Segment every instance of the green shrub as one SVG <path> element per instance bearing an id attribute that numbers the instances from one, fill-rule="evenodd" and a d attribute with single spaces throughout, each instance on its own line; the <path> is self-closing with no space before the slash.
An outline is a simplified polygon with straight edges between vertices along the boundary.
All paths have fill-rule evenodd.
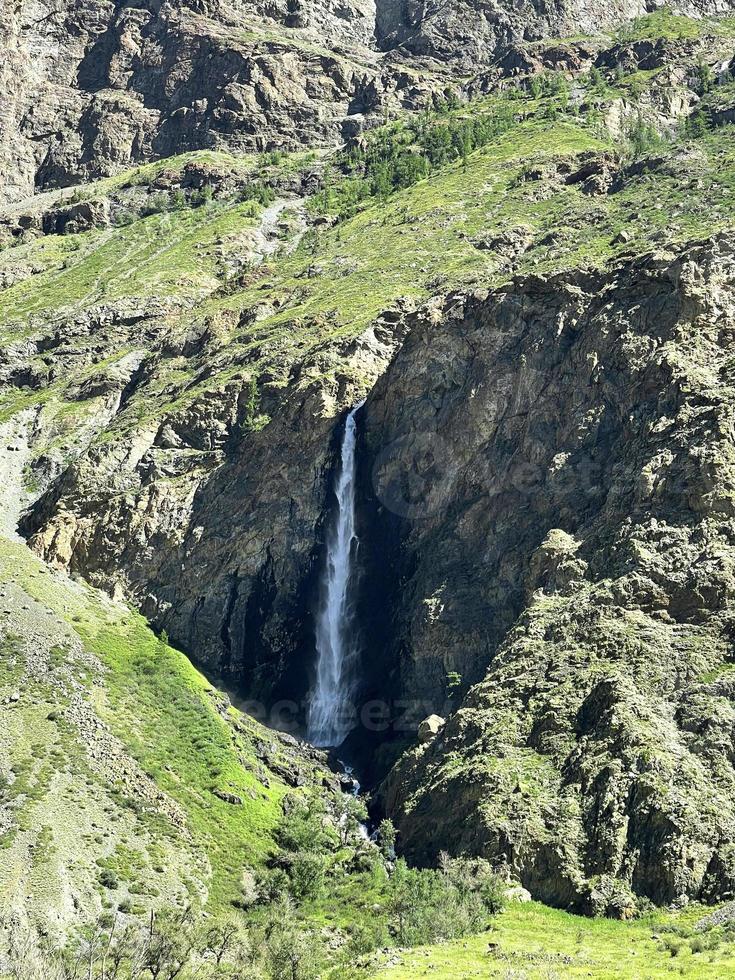
<path id="1" fill-rule="evenodd" d="M 451 940 L 482 929 L 487 923 L 488 917 L 497 913 L 503 908 L 502 883 L 492 872 L 486 862 L 454 860 L 443 858 L 441 870 L 409 868 L 402 859 L 397 862 L 395 870 L 389 881 L 387 907 L 398 943 L 403 946 L 412 946 L 442 940 Z"/>
<path id="2" fill-rule="evenodd" d="M 630 151 L 633 158 L 637 160 L 646 155 L 660 149 L 664 141 L 654 126 L 646 122 L 639 113 L 636 118 L 628 127 L 627 135 L 630 146 Z"/>
<path id="3" fill-rule="evenodd" d="M 270 204 L 276 199 L 276 191 L 270 186 L 259 181 L 255 181 L 247 184 L 241 193 L 241 200 L 245 202 L 255 202 L 265 206 Z"/>
<path id="4" fill-rule="evenodd" d="M 379 915 L 374 915 L 371 921 L 357 926 L 352 933 L 348 945 L 348 956 L 350 960 L 366 955 L 377 949 L 386 947 L 390 944 L 390 939 L 385 918 Z"/>
<path id="5" fill-rule="evenodd" d="M 147 200 L 141 209 L 142 216 L 149 216 L 155 214 L 162 213 L 169 210 L 171 200 L 168 194 L 161 192 L 149 196 Z"/>
<path id="6" fill-rule="evenodd" d="M 286 151 L 278 150 L 269 151 L 263 152 L 260 157 L 260 166 L 276 166 L 285 160 L 287 156 Z"/>
<path id="7" fill-rule="evenodd" d="M 192 207 L 200 207 L 209 205 L 213 199 L 213 188 L 208 184 L 199 189 L 193 191 L 190 197 L 190 202 Z"/>
<path id="8" fill-rule="evenodd" d="M 294 898 L 300 900 L 318 897 L 323 887 L 325 872 L 325 861 L 323 856 L 312 851 L 298 851 L 290 857 L 288 872 L 290 881 L 290 891 Z"/>
<path id="9" fill-rule="evenodd" d="M 323 802 L 315 797 L 304 803 L 300 803 L 283 816 L 276 832 L 277 843 L 286 851 L 296 852 L 305 851 L 326 852 L 336 850 L 339 844 L 339 840 L 335 832 L 327 821 Z"/>
<path id="10" fill-rule="evenodd" d="M 274 903 L 290 893 L 290 878 L 283 868 L 272 868 L 259 871 L 256 875 L 256 884 L 259 903 L 267 905 Z"/>
<path id="11" fill-rule="evenodd" d="M 395 848 L 397 837 L 397 832 L 395 827 L 390 819 L 383 819 L 378 828 L 377 841 L 384 859 L 390 861 L 395 860 Z"/>
<path id="12" fill-rule="evenodd" d="M 117 875 L 113 869 L 106 868 L 101 871 L 99 878 L 101 885 L 107 889 L 114 890 L 119 887 L 119 881 Z"/>

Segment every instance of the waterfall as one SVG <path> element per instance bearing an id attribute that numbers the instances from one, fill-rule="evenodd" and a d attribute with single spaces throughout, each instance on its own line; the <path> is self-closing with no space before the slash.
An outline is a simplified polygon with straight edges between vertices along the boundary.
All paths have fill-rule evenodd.
<path id="1" fill-rule="evenodd" d="M 334 490 L 337 506 L 328 535 L 326 561 L 321 586 L 316 628 L 317 672 L 309 703 L 307 722 L 307 737 L 315 746 L 330 747 L 339 745 L 354 726 L 352 698 L 355 678 L 355 665 L 358 653 L 353 618 L 351 597 L 354 557 L 357 541 L 355 530 L 356 416 L 363 403 L 359 403 L 348 415 L 342 440 L 340 466 L 336 476 Z"/>

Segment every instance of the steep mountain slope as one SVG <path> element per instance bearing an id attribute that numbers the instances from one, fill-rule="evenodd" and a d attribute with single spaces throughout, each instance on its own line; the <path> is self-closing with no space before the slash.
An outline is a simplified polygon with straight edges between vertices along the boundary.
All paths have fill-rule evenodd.
<path id="1" fill-rule="evenodd" d="M 194 0 L 190 3 L 114 0 L 102 4 L 63 0 L 55 3 L 25 1 L 6 5 L 0 17 L 5 52 L 0 73 L 5 98 L 0 114 L 1 201 L 15 201 L 40 188 L 72 185 L 83 180 L 111 174 L 138 162 L 197 149 L 259 150 L 333 144 L 377 123 L 385 112 L 422 106 L 457 77 L 457 69 L 469 76 L 508 57 L 509 48 L 545 38 L 594 34 L 660 6 L 637 0 L 620 0 L 603 6 L 572 1 L 550 4 L 526 0 L 522 4 L 453 2 L 415 4 L 399 0 L 369 0 L 240 4 L 231 0 Z M 678 13 L 700 16 L 733 12 L 728 0 L 683 0 L 672 7 Z"/>
<path id="2" fill-rule="evenodd" d="M 359 400 L 358 584 L 363 700 L 382 709 L 379 725 L 358 727 L 349 746 L 379 785 L 377 808 L 397 821 L 400 850 L 417 863 L 437 863 L 440 851 L 484 857 L 547 903 L 628 918 L 652 902 L 723 901 L 735 891 L 732 714 L 732 352 L 735 186 L 733 43 L 732 4 L 686 4 L 625 25 L 641 5 L 377 5 L 108 4 L 17 5 L 7 18 L 2 145 L 8 203 L 0 213 L 0 396 L 4 529 L 28 539 L 3 544 L 1 731 L 4 739 L 1 877 L 13 904 L 4 939 L 29 925 L 58 934 L 120 904 L 132 917 L 191 900 L 213 910 L 239 901 L 241 872 L 270 853 L 286 787 L 335 787 L 324 757 L 242 716 L 167 640 L 269 721 L 302 722 L 314 666 L 313 616 L 342 418 Z M 77 857 L 71 810 L 77 808 L 86 851 Z M 559 34 L 616 30 L 572 41 Z"/>
<path id="3" fill-rule="evenodd" d="M 605 4 L 590 4 L 573 0 L 556 0 L 550 4 L 542 0 L 526 0 L 512 4 L 458 0 L 448 3 L 438 0 L 416 3 L 405 0 L 395 3 L 390 0 L 378 1 L 378 29 L 382 48 L 398 45 L 413 54 L 457 62 L 465 71 L 474 72 L 478 65 L 490 65 L 506 56 L 512 46 L 552 37 L 569 37 L 594 34 L 619 27 L 624 22 L 661 8 L 665 4 L 643 0 L 618 0 Z M 664 6 L 674 14 L 696 17 L 730 14 L 733 8 L 725 0 L 685 0 Z"/>
<path id="4" fill-rule="evenodd" d="M 370 0 L 358 0 L 353 4 L 318 3 L 248 4 L 195 0 L 191 3 L 127 2 L 85 3 L 65 0 L 61 3 L 18 3 L 5 6 L 0 25 L 7 54 L 0 69 L 5 98 L 0 119 L 0 151 L 5 173 L 0 199 L 13 201 L 43 187 L 64 186 L 112 173 L 131 164 L 199 148 L 227 148 L 240 151 L 330 143 L 361 128 L 364 117 L 388 106 L 417 106 L 431 90 L 431 82 L 413 68 L 384 67 L 370 46 L 374 32 L 374 8 Z"/>
<path id="5" fill-rule="evenodd" d="M 123 590 L 182 646 L 250 695 L 302 697 L 306 694 L 313 592 L 337 417 L 363 396 L 384 370 L 407 328 L 400 310 L 456 283 L 498 284 L 518 271 L 550 272 L 649 248 L 657 238 L 683 240 L 729 222 L 734 192 L 730 143 L 715 136 L 649 163 L 653 177 L 636 164 L 624 168 L 599 125 L 599 108 L 556 118 L 558 96 L 480 100 L 458 118 L 492 119 L 509 109 L 527 118 L 472 155 L 471 165 L 456 164 L 316 235 L 312 230 L 293 251 L 258 269 L 247 268 L 248 240 L 240 230 L 250 213 L 224 182 L 211 207 L 171 211 L 82 237 L 82 247 L 59 258 L 46 237 L 5 253 L 39 272 L 5 291 L 6 317 L 27 309 L 30 320 L 8 328 L 11 372 L 18 380 L 8 399 L 14 411 L 44 390 L 44 410 L 35 420 L 33 471 L 38 492 L 51 485 L 23 524 L 39 553 L 109 590 Z M 423 684 L 401 679 L 395 695 L 443 697 L 444 674 L 430 673 Z M 267 167 L 263 178 L 249 168 L 237 178 L 246 189 L 256 180 L 301 181 Z M 479 680 L 487 661 L 487 647 L 474 664 L 448 661 L 469 681 Z M 498 640 L 520 609 L 516 600 L 494 616 Z M 239 251 L 245 265 L 233 275 L 218 257 Z M 159 294 L 162 283 L 171 288 L 165 302 L 128 298 L 131 292 Z M 145 280 L 131 269 L 131 243 L 144 258 Z M 625 83 L 605 97 L 613 106 L 628 99 Z M 218 170 L 202 160 L 199 171 L 215 182 Z M 381 541 L 379 525 L 365 527 L 365 537 Z M 63 426 L 71 426 L 77 445 L 69 446 Z M 160 252 L 156 236 L 164 232 L 169 246 Z M 105 292 L 95 289 L 105 268 Z M 647 97 L 656 99 L 657 77 Z"/>
<path id="6" fill-rule="evenodd" d="M 420 444 L 454 446 L 426 504 L 430 516 L 412 526 L 400 550 L 401 601 L 393 614 L 396 648 L 385 653 L 389 664 L 402 654 L 414 689 L 428 699 L 451 670 L 472 677 L 494 649 L 489 671 L 434 741 L 407 754 L 388 778 L 385 806 L 397 816 L 405 848 L 424 861 L 439 847 L 456 853 L 468 849 L 508 863 L 530 890 L 544 900 L 601 912 L 624 900 L 611 885 L 615 879 L 662 905 L 683 896 L 726 896 L 733 892 L 732 852 L 734 833 L 730 682 L 733 583 L 727 553 L 732 529 L 733 447 L 730 332 L 733 315 L 733 242 L 728 235 L 673 257 L 616 265 L 603 278 L 578 276 L 522 281 L 491 296 L 454 300 L 437 316 L 416 327 L 367 404 L 366 439 L 378 451 L 388 444 L 407 457 L 389 466 L 405 470 Z"/>
<path id="7" fill-rule="evenodd" d="M 281 816 L 280 802 L 291 786 L 321 783 L 327 760 L 263 728 L 237 710 L 163 640 L 156 638 L 137 615 L 87 588 L 44 568 L 22 544 L 4 540 L 1 547 L 0 614 L 2 618 L 0 693 L 0 736 L 6 750 L 1 759 L 0 887 L 3 895 L 0 948 L 19 944 L 29 928 L 61 940 L 70 928 L 93 919 L 102 909 L 119 907 L 125 915 L 141 915 L 152 909 L 203 904 L 217 910 L 238 897 L 244 867 L 258 867 L 274 846 L 272 834 Z"/>

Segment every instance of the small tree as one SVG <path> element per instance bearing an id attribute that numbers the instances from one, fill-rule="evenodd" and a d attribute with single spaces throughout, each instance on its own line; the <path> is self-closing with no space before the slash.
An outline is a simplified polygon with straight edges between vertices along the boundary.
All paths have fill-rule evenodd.
<path id="1" fill-rule="evenodd" d="M 284 896 L 271 907 L 269 916 L 265 923 L 262 943 L 265 953 L 264 957 L 267 976 L 272 980 L 317 980 L 320 974 L 322 963 L 322 955 L 317 937 L 299 928 L 295 921 L 294 903 L 288 896 Z"/>
<path id="2" fill-rule="evenodd" d="M 266 956 L 268 975 L 273 980 L 317 980 L 320 974 L 321 960 L 315 938 L 311 935 L 291 927 L 287 927 L 274 933 L 268 942 Z"/>
<path id="3" fill-rule="evenodd" d="M 647 154 L 660 147 L 662 141 L 659 133 L 653 126 L 645 122 L 642 116 L 639 113 L 636 118 L 630 125 L 628 131 L 628 136 L 630 143 L 632 155 L 634 159 L 638 159 Z"/>
<path id="4" fill-rule="evenodd" d="M 347 845 L 352 837 L 358 833 L 361 824 L 366 821 L 368 816 L 366 804 L 359 797 L 348 794 L 342 794 L 337 800 L 335 806 L 340 840 L 343 846 Z"/>
<path id="5" fill-rule="evenodd" d="M 175 980 L 189 963 L 194 945 L 189 911 L 182 914 L 163 913 L 157 917 L 151 912 L 149 928 L 145 939 L 142 959 L 145 969 L 150 973 L 152 980 Z"/>
<path id="6" fill-rule="evenodd" d="M 322 800 L 316 795 L 305 801 L 299 801 L 289 812 L 284 814 L 277 830 L 277 841 L 284 850 L 296 852 L 301 850 L 324 851 L 334 850 L 339 844 L 339 839 L 330 825 Z"/>
<path id="7" fill-rule="evenodd" d="M 700 60 L 697 65 L 696 74 L 696 84 L 697 90 L 700 95 L 704 95 L 708 93 L 713 89 L 715 82 L 713 71 L 709 65 Z"/>
<path id="8" fill-rule="evenodd" d="M 383 819 L 379 825 L 377 839 L 382 855 L 386 861 L 394 861 L 396 856 L 395 847 L 397 836 L 397 831 L 393 823 L 390 819 Z"/>
<path id="9" fill-rule="evenodd" d="M 241 922 L 234 915 L 206 924 L 201 930 L 196 943 L 197 949 L 203 959 L 213 961 L 218 968 L 224 961 L 240 960 L 246 957 L 249 946 L 247 935 Z"/>
<path id="10" fill-rule="evenodd" d="M 290 891 L 296 899 L 316 898 L 320 893 L 323 886 L 325 871 L 325 861 L 321 855 L 312 851 L 300 851 L 291 856 L 289 871 L 290 883 Z"/>
<path id="11" fill-rule="evenodd" d="M 701 139 L 708 133 L 708 118 L 700 108 L 688 118 L 686 125 L 686 135 L 691 139 Z"/>

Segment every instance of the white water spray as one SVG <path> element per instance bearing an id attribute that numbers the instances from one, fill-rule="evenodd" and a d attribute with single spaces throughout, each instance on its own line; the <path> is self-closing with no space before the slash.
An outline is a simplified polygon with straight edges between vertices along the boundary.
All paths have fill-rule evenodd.
<path id="1" fill-rule="evenodd" d="M 334 487 L 337 509 L 328 537 L 326 563 L 316 624 L 317 677 L 310 699 L 307 722 L 307 738 L 317 747 L 331 747 L 339 745 L 354 726 L 353 689 L 358 652 L 356 643 L 350 590 L 357 539 L 355 532 L 356 415 L 361 407 L 362 402 L 348 414 L 342 441 L 340 467 Z"/>

